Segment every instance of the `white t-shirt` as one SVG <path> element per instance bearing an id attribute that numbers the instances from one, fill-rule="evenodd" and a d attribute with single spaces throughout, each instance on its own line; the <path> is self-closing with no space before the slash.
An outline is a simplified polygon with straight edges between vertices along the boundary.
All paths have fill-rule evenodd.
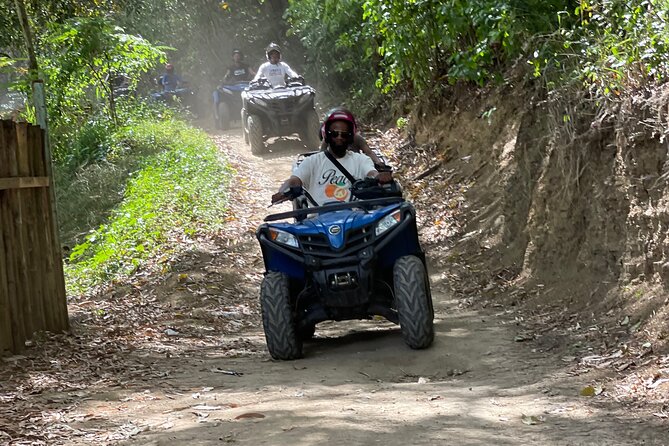
<path id="1" fill-rule="evenodd" d="M 276 64 L 272 64 L 268 62 L 263 63 L 259 68 L 253 80 L 253 81 L 257 81 L 261 76 L 267 79 L 273 87 L 281 86 L 285 86 L 285 77 L 286 73 L 290 77 L 297 77 L 298 75 L 284 62 L 281 61 Z"/>
<path id="2" fill-rule="evenodd" d="M 350 191 L 351 183 L 328 158 L 323 151 L 305 158 L 293 173 L 302 181 L 304 187 L 320 206 L 329 202 L 345 202 L 350 201 L 351 195 Z M 355 179 L 364 179 L 368 172 L 375 170 L 372 160 L 366 155 L 348 151 L 343 158 L 336 159 Z"/>

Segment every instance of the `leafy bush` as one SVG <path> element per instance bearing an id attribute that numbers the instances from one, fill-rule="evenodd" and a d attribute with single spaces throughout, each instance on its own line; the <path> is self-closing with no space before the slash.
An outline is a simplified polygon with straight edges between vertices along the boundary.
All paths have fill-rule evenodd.
<path id="1" fill-rule="evenodd" d="M 66 270 L 69 288 L 77 292 L 118 275 L 131 273 L 145 260 L 169 249 L 175 240 L 191 237 L 200 232 L 214 230 L 223 224 L 223 215 L 226 205 L 226 186 L 232 172 L 207 136 L 176 121 L 162 123 L 148 122 L 122 128 L 112 136 L 114 152 L 119 161 L 133 156 L 136 162 L 141 159 L 141 167 L 131 175 L 119 206 L 112 211 L 107 222 L 86 236 L 86 240 L 73 248 Z"/>
<path id="2" fill-rule="evenodd" d="M 305 49 L 308 62 L 306 76 L 310 81 L 319 86 L 319 94 L 326 102 L 337 105 L 347 99 L 362 100 L 374 92 L 379 59 L 371 27 L 356 26 L 363 21 L 363 8 L 364 0 L 291 0 L 286 16 L 292 27 L 290 32 L 299 37 Z"/>
<path id="3" fill-rule="evenodd" d="M 581 0 L 573 10 L 562 11 L 559 29 L 540 43 L 530 60 L 536 77 L 543 77 L 550 89 L 573 84 L 590 89 L 596 97 L 616 97 L 628 88 L 637 89 L 654 82 L 661 82 L 669 73 L 669 62 L 666 57 L 669 45 L 669 0 L 605 0 L 595 1 Z"/>

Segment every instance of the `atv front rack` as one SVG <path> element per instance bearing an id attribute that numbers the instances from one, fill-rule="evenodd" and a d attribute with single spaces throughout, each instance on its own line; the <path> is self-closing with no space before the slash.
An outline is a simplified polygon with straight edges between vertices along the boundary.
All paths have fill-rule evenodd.
<path id="1" fill-rule="evenodd" d="M 379 206 L 384 206 L 405 201 L 402 197 L 387 197 L 367 200 L 360 200 L 342 203 L 327 204 L 322 206 L 301 209 L 269 215 L 263 219 L 268 222 L 292 218 L 301 219 L 307 215 L 327 213 L 339 210 L 350 209 L 361 209 L 367 211 L 371 208 Z"/>

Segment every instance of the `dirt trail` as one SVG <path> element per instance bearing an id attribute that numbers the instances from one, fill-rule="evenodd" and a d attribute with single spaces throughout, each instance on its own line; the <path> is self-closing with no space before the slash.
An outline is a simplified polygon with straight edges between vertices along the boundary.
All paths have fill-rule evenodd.
<path id="1" fill-rule="evenodd" d="M 123 445 L 203 445 L 224 443 L 282 445 L 351 444 L 417 445 L 454 444 L 462 445 L 497 444 L 575 445 L 579 444 L 667 444 L 666 427 L 643 425 L 628 412 L 592 403 L 578 393 L 587 384 L 566 374 L 562 360 L 524 343 L 515 342 L 517 331 L 512 315 L 499 308 L 499 313 L 482 314 L 465 308 L 444 293 L 439 271 L 432 271 L 436 334 L 435 344 L 428 350 L 412 351 L 403 344 L 398 327 L 382 321 L 319 324 L 316 338 L 305 346 L 305 359 L 291 362 L 273 362 L 263 348 L 262 327 L 258 324 L 238 334 L 261 349 L 232 358 L 219 355 L 216 350 L 194 352 L 192 360 L 180 360 L 178 369 L 161 383 L 173 391 L 150 390 L 154 400 L 126 401 L 124 411 L 143 431 Z M 233 130 L 220 138 L 242 177 L 251 177 L 259 182 L 254 188 L 265 189 L 264 197 L 247 210 L 249 219 L 256 225 L 269 211 L 262 205 L 288 173 L 296 152 L 287 141 L 273 145 L 273 153 L 262 158 L 254 157 Z M 249 232 L 237 235 L 252 243 Z M 236 203 L 242 210 L 248 200 Z"/>
<path id="2" fill-rule="evenodd" d="M 10 444 L 125 445 L 311 445 L 334 444 L 361 445 L 490 445 L 668 445 L 667 425 L 610 401 L 578 395 L 588 383 L 549 348 L 519 338 L 518 313 L 500 307 L 479 312 L 449 296 L 442 280 L 445 270 L 431 269 L 436 335 L 432 348 L 415 352 L 405 346 L 398 327 L 383 320 L 319 324 L 314 340 L 305 344 L 305 359 L 288 362 L 272 361 L 265 348 L 257 298 L 263 265 L 253 231 L 268 212 L 284 208 L 266 209 L 269 197 L 288 174 L 295 155 L 304 149 L 284 140 L 272 145 L 273 152 L 261 158 L 252 156 L 236 130 L 213 136 L 237 169 L 230 221 L 217 242 L 197 245 L 164 277 L 120 288 L 97 301 L 75 302 L 71 309 L 75 336 L 47 346 L 42 353 L 42 366 L 35 356 L 16 358 L 13 380 L 21 370 L 26 391 L 12 400 L 26 430 L 33 422 L 46 442 L 15 441 Z M 92 318 L 90 308 L 109 302 L 108 319 Z M 57 363 L 68 376 L 57 381 L 48 369 Z M 443 259 L 432 258 L 433 264 L 444 264 Z M 29 413 L 39 403 L 40 413 Z"/>

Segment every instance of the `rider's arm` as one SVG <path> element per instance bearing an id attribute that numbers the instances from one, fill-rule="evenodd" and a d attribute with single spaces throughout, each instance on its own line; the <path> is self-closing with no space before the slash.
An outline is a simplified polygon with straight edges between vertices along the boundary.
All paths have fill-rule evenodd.
<path id="1" fill-rule="evenodd" d="M 263 76 L 263 72 L 264 68 L 268 63 L 269 62 L 264 62 L 266 63 L 261 64 L 258 70 L 255 74 L 253 80 L 252 78 L 252 82 L 258 81 L 259 78 Z"/>
<path id="2" fill-rule="evenodd" d="M 300 76 L 289 66 L 289 65 L 284 62 L 281 62 L 284 66 L 286 73 L 287 76 L 292 78 Z"/>
<path id="3" fill-rule="evenodd" d="M 387 183 L 392 181 L 392 174 L 389 172 L 383 172 L 379 173 L 374 167 L 372 160 L 368 156 L 361 154 L 356 154 L 359 158 L 360 167 L 365 174 L 366 177 L 375 178 L 381 183 Z"/>
<path id="4" fill-rule="evenodd" d="M 363 136 L 358 133 L 354 134 L 354 145 L 360 149 L 363 153 L 372 159 L 375 164 L 384 164 L 379 158 L 371 149 Z"/>

